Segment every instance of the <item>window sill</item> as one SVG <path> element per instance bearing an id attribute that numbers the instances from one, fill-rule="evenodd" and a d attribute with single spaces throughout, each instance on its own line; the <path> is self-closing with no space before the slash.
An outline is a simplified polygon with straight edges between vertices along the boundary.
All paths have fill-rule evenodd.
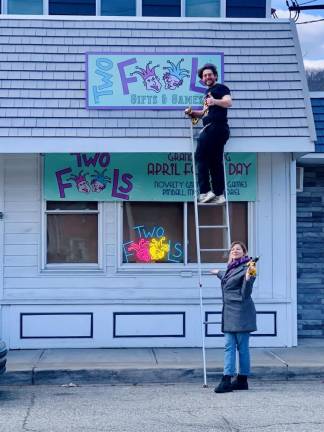
<path id="1" fill-rule="evenodd" d="M 64 264 L 60 265 L 56 264 L 54 265 L 48 265 L 41 269 L 40 274 L 45 275 L 53 274 L 57 275 L 61 274 L 66 275 L 79 275 L 81 274 L 86 276 L 89 275 L 96 275 L 105 273 L 104 269 L 98 265 L 87 264 L 83 265 L 68 265 Z"/>
<path id="2" fill-rule="evenodd" d="M 148 275 L 165 274 L 178 276 L 185 277 L 193 277 L 197 275 L 198 271 L 198 265 L 196 264 L 189 265 L 173 264 L 125 264 L 120 266 L 117 270 L 117 274 L 137 274 Z M 221 270 L 226 270 L 226 264 L 222 263 L 207 263 L 202 265 L 202 276 L 211 275 L 210 270 L 215 268 L 219 268 Z"/>

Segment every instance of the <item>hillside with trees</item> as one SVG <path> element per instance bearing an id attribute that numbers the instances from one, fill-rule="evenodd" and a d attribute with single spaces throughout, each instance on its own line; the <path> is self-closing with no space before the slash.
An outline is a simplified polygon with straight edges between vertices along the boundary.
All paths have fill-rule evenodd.
<path id="1" fill-rule="evenodd" d="M 320 70 L 306 69 L 306 73 L 308 84 L 308 86 L 310 91 L 323 91 L 324 93 L 324 70 Z"/>

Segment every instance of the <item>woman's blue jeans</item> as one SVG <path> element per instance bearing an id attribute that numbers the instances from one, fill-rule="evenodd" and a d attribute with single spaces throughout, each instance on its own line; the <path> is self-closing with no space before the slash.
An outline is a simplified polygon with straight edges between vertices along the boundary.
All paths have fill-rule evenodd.
<path id="1" fill-rule="evenodd" d="M 239 374 L 242 375 L 246 375 L 246 376 L 250 374 L 250 360 L 249 343 L 249 339 L 250 333 L 244 332 L 240 332 L 232 333 L 224 332 L 225 340 L 224 363 L 224 375 L 232 376 L 236 375 L 236 349 L 239 354 Z"/>

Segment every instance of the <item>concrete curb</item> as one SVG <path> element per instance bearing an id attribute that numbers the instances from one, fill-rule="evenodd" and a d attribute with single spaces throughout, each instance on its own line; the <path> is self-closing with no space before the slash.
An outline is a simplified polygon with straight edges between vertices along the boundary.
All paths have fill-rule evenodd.
<path id="1" fill-rule="evenodd" d="M 77 385 L 96 384 L 109 384 L 113 385 L 122 384 L 138 385 L 143 384 L 148 384 L 199 383 L 203 382 L 203 368 L 156 368 L 138 369 L 134 368 L 114 369 L 71 369 L 39 370 L 35 368 L 33 370 L 25 371 L 9 371 L 0 378 L 0 385 L 65 385 L 72 383 Z M 259 367 L 253 368 L 251 379 L 271 381 L 271 380 L 282 381 L 324 379 L 324 367 Z M 217 382 L 220 378 L 222 374 L 222 368 L 216 368 L 212 369 L 208 369 L 208 382 Z"/>

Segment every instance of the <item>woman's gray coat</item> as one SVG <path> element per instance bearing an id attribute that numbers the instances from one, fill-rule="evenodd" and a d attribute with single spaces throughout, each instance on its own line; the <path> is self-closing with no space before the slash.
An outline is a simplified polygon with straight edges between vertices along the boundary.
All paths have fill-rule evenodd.
<path id="1" fill-rule="evenodd" d="M 251 277 L 248 281 L 245 278 L 247 268 L 246 264 L 242 264 L 237 267 L 226 272 L 220 271 L 217 275 L 221 281 L 221 285 L 223 297 L 222 326 L 222 332 L 252 332 L 257 330 L 256 323 L 256 312 L 254 303 L 251 297 L 252 289 L 255 278 Z"/>

